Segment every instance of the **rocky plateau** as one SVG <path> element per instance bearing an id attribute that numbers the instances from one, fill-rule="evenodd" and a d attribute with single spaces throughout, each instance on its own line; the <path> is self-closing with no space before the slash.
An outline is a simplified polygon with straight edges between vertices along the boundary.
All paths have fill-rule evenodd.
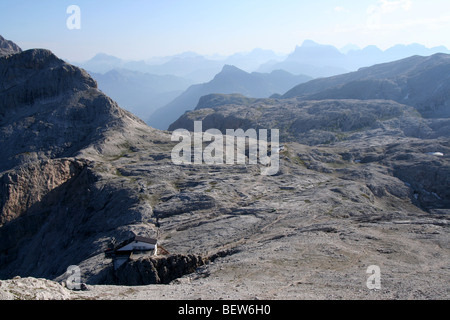
<path id="1" fill-rule="evenodd" d="M 115 300 L 157 299 L 448 299 L 450 295 L 450 241 L 448 216 L 450 212 L 450 119 L 443 117 L 424 118 L 419 107 L 388 99 L 327 98 L 323 100 L 307 100 L 297 96 L 268 99 L 245 99 L 235 96 L 205 97 L 198 108 L 179 119 L 170 129 L 191 128 L 193 120 L 202 120 L 204 129 L 279 128 L 281 133 L 280 171 L 274 176 L 261 176 L 261 165 L 175 165 L 171 160 L 171 152 L 176 143 L 171 140 L 171 132 L 152 129 L 102 93 L 88 73 L 61 60 L 47 50 L 11 50 L 0 59 L 0 245 L 0 299 Z M 134 259 L 114 273 L 111 260 L 104 253 L 112 238 L 122 242 L 133 235 L 154 237 L 171 255 L 154 258 Z M 79 265 L 86 291 L 70 291 L 64 285 L 67 267 Z M 381 268 L 381 290 L 369 290 L 366 284 L 368 267 L 373 265 Z M 447 113 L 448 104 L 436 107 L 440 115 Z"/>

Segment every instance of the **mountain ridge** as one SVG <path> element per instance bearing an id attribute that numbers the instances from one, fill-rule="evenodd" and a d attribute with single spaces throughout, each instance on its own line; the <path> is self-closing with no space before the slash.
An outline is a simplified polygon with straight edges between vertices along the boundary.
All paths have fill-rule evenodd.
<path id="1" fill-rule="evenodd" d="M 427 56 L 439 53 L 450 53 L 450 51 L 444 46 L 429 48 L 419 44 L 401 45 L 396 45 L 385 50 L 384 51 L 375 46 L 368 46 L 362 49 L 348 51 L 347 53 L 343 53 L 333 46 L 320 44 L 310 40 L 305 40 L 301 46 L 297 46 L 294 52 L 290 54 L 286 60 L 276 63 L 268 63 L 260 67 L 257 71 L 269 72 L 275 69 L 283 69 L 295 74 L 300 73 L 307 74 L 315 78 L 322 77 L 328 77 L 346 73 L 356 70 L 360 68 L 402 59 L 416 55 L 423 55 Z"/>
<path id="2" fill-rule="evenodd" d="M 170 74 L 192 79 L 199 83 L 209 81 L 218 73 L 224 65 L 229 64 L 234 65 L 247 72 L 256 72 L 269 73 L 280 68 L 292 74 L 305 74 L 314 78 L 331 76 L 357 70 L 362 67 L 403 59 L 415 55 L 428 56 L 437 53 L 450 53 L 448 49 L 444 46 L 433 47 L 429 48 L 423 45 L 415 43 L 409 44 L 398 44 L 383 50 L 372 44 L 363 48 L 348 47 L 352 49 L 344 52 L 331 45 L 317 43 L 312 40 L 305 40 L 302 45 L 296 46 L 293 51 L 288 54 L 276 54 L 270 50 L 257 49 L 244 53 L 236 53 L 232 55 L 217 58 L 204 56 L 191 52 L 165 57 L 150 59 L 146 61 L 128 61 L 105 54 L 98 54 L 88 61 L 74 64 L 97 73 L 104 73 L 115 68 L 124 68 L 132 70 L 163 75 Z"/>
<path id="3" fill-rule="evenodd" d="M 450 82 L 447 76 L 450 69 L 450 55 L 439 53 L 428 57 L 416 56 L 396 61 L 363 68 L 354 72 L 323 79 L 316 79 L 304 84 L 298 85 L 284 94 L 283 98 L 299 97 L 306 100 L 339 99 L 375 99 L 382 98 L 414 106 L 424 117 L 450 117 L 450 98 L 447 93 L 450 88 Z M 432 91 L 432 95 L 427 94 Z"/>
<path id="4" fill-rule="evenodd" d="M 117 104 L 98 90 L 96 82 L 86 71 L 68 64 L 54 55 L 51 51 L 42 49 L 32 49 L 7 57 L 0 58 L 0 71 L 6 81 L 2 81 L 0 88 L 0 124 L 3 128 L 0 134 L 3 145 L 5 149 L 0 169 L 3 170 L 28 161 L 43 160 L 55 157 L 74 156 L 77 151 L 87 146 L 96 139 L 101 139 L 102 135 L 107 129 L 107 123 L 119 126 L 127 125 L 128 121 L 141 125 L 144 123 L 130 113 L 119 108 Z M 104 129 L 97 131 L 97 126 Z"/>

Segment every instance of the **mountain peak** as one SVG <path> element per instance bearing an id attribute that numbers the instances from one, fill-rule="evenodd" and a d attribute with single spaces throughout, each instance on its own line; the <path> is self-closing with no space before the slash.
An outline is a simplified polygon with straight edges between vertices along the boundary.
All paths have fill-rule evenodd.
<path id="1" fill-rule="evenodd" d="M 352 51 L 360 51 L 361 49 L 360 47 L 354 44 L 350 44 L 352 43 L 348 44 L 341 48 L 340 50 L 343 54 L 347 54 Z"/>
<path id="2" fill-rule="evenodd" d="M 175 55 L 174 57 L 177 58 L 197 58 L 202 56 L 197 53 L 192 51 L 188 51 L 184 52 L 180 54 Z"/>
<path id="3" fill-rule="evenodd" d="M 224 65 L 223 69 L 222 69 L 221 73 L 225 73 L 238 72 L 244 72 L 244 71 L 232 65 Z"/>
<path id="4" fill-rule="evenodd" d="M 219 81 L 224 81 L 228 82 L 230 78 L 231 79 L 240 78 L 248 76 L 250 74 L 232 65 L 226 65 L 228 64 L 224 65 L 220 73 L 218 73 L 210 83 L 212 82 Z"/>
<path id="5" fill-rule="evenodd" d="M 46 160 L 50 158 L 73 156 L 81 150 L 100 137 L 101 133 L 98 128 L 110 128 L 114 125 L 119 129 L 131 122 L 135 124 L 139 121 L 123 110 L 111 99 L 98 90 L 96 81 L 84 70 L 65 62 L 48 50 L 42 49 L 32 49 L 5 57 L 0 57 L 0 128 L 14 123 L 14 129 L 8 131 L 0 130 L 0 139 L 4 152 L 0 166 L 0 171 L 8 170 L 16 166 L 38 160 Z"/>
<path id="6" fill-rule="evenodd" d="M 105 53 L 98 53 L 90 60 L 93 61 L 121 61 L 121 59 L 111 55 L 109 55 Z"/>
<path id="7" fill-rule="evenodd" d="M 310 47 L 317 47 L 321 46 L 321 45 L 314 41 L 309 39 L 305 40 L 304 40 L 303 44 L 300 46 L 305 48 Z"/>
<path id="8" fill-rule="evenodd" d="M 68 64 L 53 54 L 50 50 L 40 49 L 31 49 L 10 56 L 6 59 L 0 57 L 0 75 L 8 74 L 8 77 L 3 78 L 1 82 L 0 89 L 8 89 L 0 93 L 0 112 L 15 108 L 17 106 L 25 104 L 31 105 L 37 101 L 53 97 L 69 91 L 85 90 L 91 88 L 97 88 L 97 84 L 86 71 Z"/>
<path id="9" fill-rule="evenodd" d="M 0 56 L 13 54 L 22 52 L 22 50 L 18 45 L 11 41 L 7 40 L 0 35 Z"/>

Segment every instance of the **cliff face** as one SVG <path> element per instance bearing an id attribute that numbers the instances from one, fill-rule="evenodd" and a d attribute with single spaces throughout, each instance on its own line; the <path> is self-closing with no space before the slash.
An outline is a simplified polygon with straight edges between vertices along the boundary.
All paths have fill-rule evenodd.
<path id="1" fill-rule="evenodd" d="M 9 222 L 19 217 L 35 205 L 42 202 L 43 198 L 47 196 L 53 191 L 60 187 L 76 176 L 79 175 L 85 164 L 79 161 L 67 159 L 58 159 L 56 160 L 49 160 L 32 163 L 9 171 L 0 176 L 0 184 L 2 188 L 0 203 L 2 210 L 2 214 L 0 217 L 0 227 Z"/>

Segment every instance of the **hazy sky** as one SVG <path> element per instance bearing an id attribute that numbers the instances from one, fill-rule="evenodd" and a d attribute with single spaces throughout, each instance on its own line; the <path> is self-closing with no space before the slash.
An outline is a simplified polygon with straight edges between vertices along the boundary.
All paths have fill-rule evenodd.
<path id="1" fill-rule="evenodd" d="M 331 44 L 340 48 L 347 44 L 352 43 L 362 47 L 373 44 L 385 49 L 395 44 L 421 43 L 429 47 L 443 45 L 450 48 L 450 0 L 444 0 L 288 0 L 229 0 L 223 1 L 207 0 L 38 0 L 0 0 L 0 35 L 17 43 L 24 49 L 35 48 L 48 48 L 60 57 L 73 61 L 87 60 L 101 51 L 125 59 L 145 59 L 156 56 L 172 55 L 190 50 L 202 54 L 229 54 L 237 52 L 249 51 L 255 48 L 271 49 L 277 52 L 290 53 L 307 38 L 323 44 Z M 70 15 L 66 12 L 68 5 L 77 5 L 81 10 L 81 30 L 69 30 L 65 24 Z"/>

